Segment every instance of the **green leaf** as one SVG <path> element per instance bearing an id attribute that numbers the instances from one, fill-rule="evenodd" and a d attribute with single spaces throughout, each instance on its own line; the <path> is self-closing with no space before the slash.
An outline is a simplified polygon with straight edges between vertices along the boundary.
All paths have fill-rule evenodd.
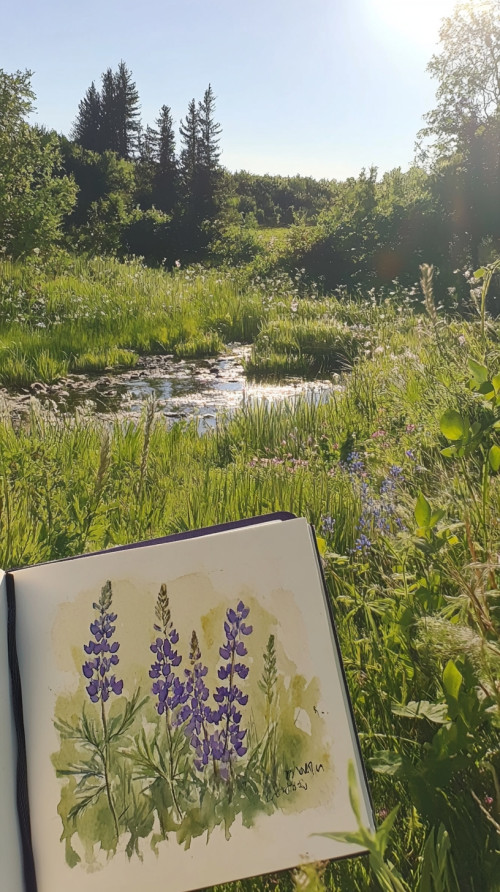
<path id="1" fill-rule="evenodd" d="M 449 660 L 443 672 L 443 686 L 447 697 L 455 701 L 458 699 L 459 692 L 463 681 L 463 677 L 455 664 L 453 660 Z"/>
<path id="2" fill-rule="evenodd" d="M 474 277 L 478 279 L 482 278 L 486 273 L 486 269 L 482 267 L 481 267 L 473 273 Z"/>
<path id="3" fill-rule="evenodd" d="M 436 703 L 425 701 L 411 701 L 405 706 L 394 706 L 392 709 L 393 714 L 415 719 L 426 719 L 437 724 L 442 724 L 447 721 L 448 711 L 447 703 Z"/>
<path id="4" fill-rule="evenodd" d="M 429 522 L 429 526 L 431 529 L 444 517 L 445 513 L 445 509 L 435 509 L 432 513 Z"/>
<path id="5" fill-rule="evenodd" d="M 471 358 L 470 358 L 468 362 L 469 367 L 472 374 L 476 383 L 480 384 L 488 380 L 488 372 L 486 367 L 482 364 Z"/>
<path id="6" fill-rule="evenodd" d="M 489 453 L 489 462 L 491 467 L 493 471 L 497 472 L 500 468 L 500 447 L 495 444 L 491 446 Z"/>
<path id="7" fill-rule="evenodd" d="M 361 809 L 358 786 L 354 762 L 350 758 L 348 765 L 348 774 L 349 796 L 351 806 L 356 818 L 358 825 L 362 825 L 361 816 Z"/>
<path id="8" fill-rule="evenodd" d="M 398 776 L 402 774 L 404 766 L 404 759 L 400 754 L 389 751 L 380 751 L 374 756 L 368 759 L 369 766 L 377 773 L 389 776 Z"/>
<path id="9" fill-rule="evenodd" d="M 457 454 L 457 447 L 453 445 L 445 448 L 441 450 L 441 454 L 445 457 L 451 457 Z"/>
<path id="10" fill-rule="evenodd" d="M 467 429 L 466 423 L 460 414 L 455 410 L 449 408 L 442 416 L 440 420 L 440 427 L 441 431 L 446 438 L 452 441 L 458 441 L 463 437 Z"/>
<path id="11" fill-rule="evenodd" d="M 365 845 L 365 841 L 359 831 L 357 832 L 333 832 L 315 833 L 311 835 L 332 839 L 336 841 L 360 846 Z"/>
<path id="12" fill-rule="evenodd" d="M 316 535 L 316 541 L 319 553 L 322 558 L 325 554 L 327 550 L 327 545 L 326 540 L 322 537 Z"/>
<path id="13" fill-rule="evenodd" d="M 428 528 L 431 517 L 431 506 L 421 491 L 418 495 L 414 512 L 416 521 L 419 527 L 426 529 Z"/>
<path id="14" fill-rule="evenodd" d="M 397 805 L 388 815 L 376 832 L 377 847 L 382 857 L 384 856 L 392 829 L 394 823 L 401 805 Z"/>
<path id="15" fill-rule="evenodd" d="M 500 373 L 492 377 L 492 383 L 496 393 L 500 390 Z"/>
<path id="16" fill-rule="evenodd" d="M 488 380 L 480 384 L 477 389 L 478 392 L 487 397 L 487 399 L 491 399 L 494 395 L 494 391 L 493 384 Z"/>

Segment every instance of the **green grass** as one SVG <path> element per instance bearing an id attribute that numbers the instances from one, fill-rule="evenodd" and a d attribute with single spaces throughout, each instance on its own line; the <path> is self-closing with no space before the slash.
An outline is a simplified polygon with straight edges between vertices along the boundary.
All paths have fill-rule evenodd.
<path id="1" fill-rule="evenodd" d="M 241 284 L 235 273 L 188 269 L 174 273 L 144 268 L 139 262 L 121 263 L 111 259 L 86 261 L 76 257 L 51 269 L 39 268 L 32 263 L 0 262 L 0 382 L 9 385 L 24 385 L 34 380 L 52 381 L 70 371 L 95 371 L 111 366 L 130 366 L 135 361 L 131 355 L 151 354 L 172 352 L 180 356 L 192 357 L 219 353 L 229 341 L 251 342 L 268 312 L 267 299 L 258 288 Z"/>
<path id="2" fill-rule="evenodd" d="M 136 261 L 121 263 L 111 258 L 86 260 L 64 256 L 51 266 L 39 267 L 33 262 L 0 261 L 0 383 L 9 386 L 25 386 L 35 381 L 51 382 L 71 372 L 96 372 L 106 368 L 132 367 L 140 355 L 173 353 L 186 358 L 219 354 L 229 342 L 256 343 L 248 369 L 254 376 L 328 372 L 356 355 L 358 345 L 372 325 L 373 305 L 342 299 L 310 297 L 298 296 L 300 281 L 282 274 L 265 279 L 250 275 L 249 270 L 210 270 L 199 267 L 171 272 L 146 268 Z M 395 314 L 387 308 L 388 319 Z"/>
<path id="3" fill-rule="evenodd" d="M 281 377 L 287 374 L 297 375 L 326 374 L 340 369 L 351 363 L 357 352 L 359 340 L 349 327 L 338 322 L 334 315 L 329 318 L 322 316 L 318 318 L 297 318 L 272 320 L 262 327 L 253 347 L 251 356 L 246 366 L 248 373 L 254 377 L 271 376 Z"/>
<path id="4" fill-rule="evenodd" d="M 324 540 L 325 569 L 377 818 L 400 805 L 387 856 L 411 892 L 498 892 L 498 831 L 500 812 L 498 553 L 500 542 L 500 476 L 484 463 L 489 441 L 457 461 L 441 455 L 447 442 L 440 429 L 441 414 L 449 407 L 486 427 L 494 416 L 481 395 L 470 391 L 468 360 L 485 358 L 477 324 L 444 321 L 438 332 L 425 318 L 386 303 L 380 308 L 335 300 L 298 300 L 277 283 L 256 283 L 248 299 L 239 293 L 240 308 L 269 303 L 261 331 L 273 331 L 279 357 L 291 342 L 309 346 L 314 357 L 316 325 L 330 347 L 338 330 L 357 343 L 357 355 L 351 372 L 342 376 L 343 389 L 320 405 L 303 398 L 291 404 L 247 406 L 202 437 L 193 424 L 168 427 L 150 404 L 141 423 L 105 425 L 90 419 L 55 419 L 34 408 L 27 422 L 15 425 L 6 414 L 0 422 L 0 564 L 7 566 L 30 564 L 276 510 L 290 510 L 311 520 Z M 330 865 L 306 887 L 337 892 L 369 892 L 380 888 L 365 858 Z M 289 874 L 240 882 L 229 888 L 243 892 L 273 888 L 281 892 L 304 887 L 299 878 Z M 414 512 L 420 492 L 445 514 L 426 532 Z M 94 270 L 100 287 L 115 295 L 119 265 Z M 490 376 L 500 370 L 497 330 L 493 328 L 486 352 Z M 181 279 L 186 294 L 203 294 L 212 274 L 197 284 L 195 273 Z M 197 326 L 183 336 L 186 344 L 201 335 Z M 412 702 L 432 718 L 416 717 Z M 359 547 L 362 531 L 372 545 Z M 204 335 L 217 330 L 205 321 Z M 361 467 L 348 460 L 355 452 Z"/>

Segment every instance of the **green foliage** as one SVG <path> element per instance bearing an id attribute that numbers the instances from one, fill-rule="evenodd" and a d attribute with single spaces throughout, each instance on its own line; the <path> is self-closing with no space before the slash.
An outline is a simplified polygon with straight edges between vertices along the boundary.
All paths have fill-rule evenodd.
<path id="1" fill-rule="evenodd" d="M 494 322 L 486 323 L 483 342 L 480 321 L 450 322 L 436 306 L 445 353 L 437 349 L 432 320 L 396 298 L 381 303 L 316 298 L 301 281 L 279 278 L 249 284 L 244 275 L 190 269 L 170 275 L 133 264 L 60 258 L 58 273 L 7 263 L 2 311 L 34 320 L 71 309 L 71 326 L 82 339 L 87 325 L 87 350 L 98 349 L 103 328 L 114 345 L 127 317 L 129 338 L 171 338 L 162 306 L 173 307 L 167 323 L 185 343 L 200 331 L 257 332 L 260 326 L 286 319 L 319 324 L 325 316 L 361 339 L 357 359 L 329 399 L 317 405 L 306 399 L 279 405 L 249 405 L 202 437 L 191 424 L 168 427 L 152 413 L 139 424 L 50 418 L 34 406 L 29 419 L 14 426 L 5 414 L 0 424 L 0 564 L 7 566 L 33 563 L 275 510 L 290 510 L 309 517 L 326 543 L 323 559 L 363 753 L 368 761 L 373 798 L 381 823 L 400 805 L 380 870 L 388 857 L 405 885 L 420 892 L 452 891 L 457 876 L 460 890 L 497 891 L 500 754 L 498 742 L 500 657 L 498 611 L 498 451 L 498 347 Z M 403 471 L 397 494 L 397 523 L 375 530 L 370 548 L 356 549 L 362 508 L 359 482 L 344 466 L 353 450 L 361 456 L 369 492 L 378 492 L 393 465 Z M 326 867 L 315 878 L 336 892 L 375 890 L 379 881 L 364 858 Z M 261 690 L 264 704 L 270 702 L 269 732 L 258 740 L 261 765 L 272 765 L 275 698 Z M 134 851 L 151 831 L 138 806 L 130 832 Z M 272 654 L 267 645 L 258 678 L 272 694 Z M 151 788 L 157 814 L 172 810 L 164 785 Z M 76 860 L 69 827 L 64 830 L 68 860 Z M 110 816 L 103 793 L 98 810 L 105 828 Z M 140 316 L 141 305 L 152 314 L 151 330 Z M 277 889 L 289 889 L 290 876 L 277 879 Z M 195 823 L 186 825 L 186 839 L 196 833 Z M 106 833 L 104 845 L 113 847 L 113 834 Z M 74 805 L 74 786 L 64 807 Z M 240 885 L 249 891 L 256 884 L 250 880 Z M 91 314 L 79 327 L 79 313 Z"/>
<path id="2" fill-rule="evenodd" d="M 370 867 L 381 889 L 385 892 L 409 892 L 409 888 L 393 865 L 384 858 L 391 832 L 399 810 L 399 806 L 395 807 L 377 830 L 373 831 L 365 827 L 362 822 L 360 803 L 360 796 L 356 778 L 354 764 L 350 760 L 349 767 L 349 798 L 358 826 L 358 831 L 349 833 L 331 832 L 320 835 L 342 842 L 354 844 L 368 850 Z"/>
<path id="3" fill-rule="evenodd" d="M 500 89 L 496 60 L 500 43 L 500 19 L 498 5 L 494 0 L 484 0 L 479 5 L 469 1 L 459 2 L 451 15 L 443 19 L 439 33 L 440 51 L 433 56 L 427 69 L 437 82 L 437 107 L 426 115 L 427 126 L 420 134 L 420 139 L 435 138 L 434 151 L 438 154 L 452 155 L 456 150 L 461 151 L 473 131 L 496 120 L 500 103 Z"/>
<path id="4" fill-rule="evenodd" d="M 100 152 L 115 152 L 120 158 L 127 159 L 132 157 L 136 148 L 138 135 L 140 128 L 139 119 L 139 97 L 136 86 L 132 79 L 132 75 L 125 63 L 121 60 L 115 73 L 109 67 L 102 75 L 102 88 L 100 93 L 93 82 L 79 105 L 78 114 L 72 130 L 73 138 L 82 148 Z"/>
<path id="5" fill-rule="evenodd" d="M 0 69 L 0 251 L 16 257 L 34 252 L 48 253 L 60 239 L 63 217 L 70 212 L 75 202 L 76 192 L 75 185 L 68 177 L 60 176 L 61 162 L 57 137 L 27 124 L 25 117 L 32 111 L 34 96 L 30 85 L 31 73 L 27 71 L 10 75 Z"/>

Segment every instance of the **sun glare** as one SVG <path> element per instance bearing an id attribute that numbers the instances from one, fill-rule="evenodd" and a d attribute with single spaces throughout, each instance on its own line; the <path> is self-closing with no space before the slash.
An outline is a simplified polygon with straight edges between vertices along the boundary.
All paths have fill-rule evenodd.
<path id="1" fill-rule="evenodd" d="M 456 5 L 457 0 L 368 0 L 371 14 L 377 18 L 379 27 L 403 38 L 407 41 L 434 46 L 437 41 L 439 26 L 442 18 L 450 14 Z"/>

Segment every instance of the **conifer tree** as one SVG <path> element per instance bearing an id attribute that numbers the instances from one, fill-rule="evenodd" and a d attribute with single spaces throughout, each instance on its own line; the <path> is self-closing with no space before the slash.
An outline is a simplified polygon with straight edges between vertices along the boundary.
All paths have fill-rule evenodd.
<path id="1" fill-rule="evenodd" d="M 131 74 L 125 63 L 121 61 L 116 72 L 109 68 L 102 74 L 102 84 L 100 94 L 93 83 L 80 103 L 78 115 L 73 128 L 73 137 L 82 147 L 98 151 L 114 151 L 122 158 L 130 160 L 137 151 L 140 130 L 139 111 L 139 95 Z"/>
<path id="2" fill-rule="evenodd" d="M 139 108 L 139 96 L 136 85 L 132 80 L 132 75 L 123 60 L 120 63 L 114 77 L 115 96 L 117 155 L 128 160 L 132 158 L 138 149 L 138 136 L 140 131 Z"/>
<path id="3" fill-rule="evenodd" d="M 101 103 L 101 96 L 93 81 L 79 105 L 77 117 L 72 129 L 72 138 L 83 148 L 93 151 L 101 151 L 101 118 L 102 114 Z"/>
<path id="4" fill-rule="evenodd" d="M 198 105 L 198 187 L 199 193 L 198 198 L 200 215 L 205 219 L 212 220 L 216 214 L 218 208 L 217 193 L 217 188 L 220 182 L 220 168 L 219 161 L 220 157 L 219 138 L 221 131 L 221 125 L 215 121 L 215 97 L 210 83 L 202 100 Z"/>
<path id="5" fill-rule="evenodd" d="M 153 187 L 154 203 L 157 208 L 167 213 L 171 213 L 177 204 L 178 196 L 178 181 L 179 175 L 176 156 L 175 138 L 171 111 L 168 106 L 163 105 L 156 123 L 158 130 L 153 132 L 158 133 L 157 150 L 157 168 Z"/>
<path id="6" fill-rule="evenodd" d="M 116 95 L 116 86 L 115 77 L 111 68 L 109 68 L 102 74 L 101 101 L 101 151 L 113 151 L 118 153 L 118 149 Z"/>
<path id="7" fill-rule="evenodd" d="M 198 113 L 195 100 L 194 98 L 189 102 L 187 117 L 180 123 L 180 133 L 182 145 L 180 160 L 180 165 L 182 184 L 185 199 L 188 204 L 192 205 L 196 192 L 196 186 L 198 170 L 198 151 L 199 129 Z"/>

